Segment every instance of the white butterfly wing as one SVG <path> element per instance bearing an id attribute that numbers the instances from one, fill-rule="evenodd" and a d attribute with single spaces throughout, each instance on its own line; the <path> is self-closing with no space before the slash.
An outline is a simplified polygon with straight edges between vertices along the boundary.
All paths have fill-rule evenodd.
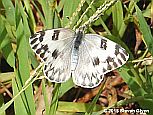
<path id="1" fill-rule="evenodd" d="M 43 61 L 46 63 L 46 62 L 54 60 L 56 57 L 57 59 L 57 54 L 63 50 L 63 49 L 67 44 L 68 43 L 72 41 L 74 36 L 74 32 L 72 30 L 63 28 L 59 28 L 57 29 L 53 29 L 44 31 L 40 31 L 31 36 L 29 41 L 30 45 L 33 50 L 41 59 Z"/>
<path id="2" fill-rule="evenodd" d="M 71 62 L 71 58 L 70 60 L 72 50 L 71 49 L 72 45 L 72 41 L 70 42 L 69 42 L 59 54 L 55 60 L 54 61 L 50 60 L 48 60 L 48 64 L 47 62 L 44 67 L 44 71 L 45 77 L 46 75 L 48 79 L 49 78 L 48 80 L 52 82 L 61 83 L 67 81 L 71 76 L 71 70 L 70 66 Z M 50 55 L 49 59 L 51 57 Z"/>
<path id="3" fill-rule="evenodd" d="M 95 87 L 100 84 L 100 83 L 102 80 L 104 75 L 99 72 L 97 68 L 95 68 L 93 64 L 93 60 L 91 54 L 90 54 L 85 42 L 83 40 L 82 43 L 79 48 L 79 57 L 77 66 L 75 70 L 76 71 L 73 71 L 72 75 L 73 81 L 76 85 L 86 88 L 91 88 Z"/>
<path id="4" fill-rule="evenodd" d="M 30 37 L 30 45 L 33 50 L 41 59 L 45 63 L 44 68 L 44 73 L 47 78 L 52 82 L 60 82 L 58 83 L 64 82 L 69 79 L 71 75 L 70 66 L 71 49 L 73 40 L 74 38 L 74 33 L 72 30 L 63 28 L 57 28 L 59 29 L 54 29 L 43 31 L 38 32 L 34 34 L 34 35 Z"/>
<path id="5" fill-rule="evenodd" d="M 113 42 L 109 40 L 108 39 L 96 34 L 86 34 L 84 39 L 83 39 L 82 43 L 79 48 L 79 57 L 78 64 L 74 73 L 74 76 L 72 76 L 75 84 L 79 85 L 80 86 L 88 88 L 92 88 L 98 86 L 101 82 L 103 78 L 104 74 L 105 74 L 117 68 L 123 66 L 121 65 L 125 64 L 129 57 L 128 53 L 120 46 L 114 42 Z"/>

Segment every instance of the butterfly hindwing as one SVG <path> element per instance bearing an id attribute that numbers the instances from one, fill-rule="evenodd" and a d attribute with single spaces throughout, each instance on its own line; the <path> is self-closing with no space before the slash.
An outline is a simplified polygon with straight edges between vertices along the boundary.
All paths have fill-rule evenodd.
<path id="1" fill-rule="evenodd" d="M 44 67 L 44 71 L 45 77 L 46 75 L 48 79 L 49 77 L 49 81 L 53 82 L 60 83 L 67 81 L 71 76 L 71 70 L 70 66 L 71 62 L 70 56 L 71 58 L 71 51 L 72 43 L 70 42 L 68 42 L 66 46 L 64 48 L 59 54 L 57 58 L 53 61 L 49 59 L 47 63 L 46 63 Z"/>
<path id="2" fill-rule="evenodd" d="M 85 44 L 86 44 L 85 41 L 82 41 L 82 43 L 79 48 L 79 57 L 77 66 L 75 70 L 72 74 L 73 81 L 76 85 L 87 88 L 91 88 L 95 87 L 100 84 L 100 83 L 102 80 L 104 75 L 100 73 L 96 67 L 95 69 L 95 66 L 93 64 L 93 60 L 91 56 L 91 54 L 89 54 L 89 50 L 87 48 Z"/>

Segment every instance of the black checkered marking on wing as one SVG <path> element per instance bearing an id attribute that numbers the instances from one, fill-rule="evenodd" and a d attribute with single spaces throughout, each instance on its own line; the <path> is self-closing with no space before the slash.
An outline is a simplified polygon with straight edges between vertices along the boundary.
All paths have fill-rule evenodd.
<path id="1" fill-rule="evenodd" d="M 45 34 L 45 31 L 40 31 L 36 33 L 30 37 L 31 41 L 30 43 L 32 46 L 35 42 L 36 43 L 36 42 L 38 39 L 41 43 L 43 40 L 43 38 Z M 39 37 L 37 36 L 40 35 Z M 36 45 L 37 45 L 38 44 L 36 44 Z"/>
<path id="2" fill-rule="evenodd" d="M 29 43 L 33 45 L 38 39 L 39 38 L 36 38 L 31 37 L 31 40 L 33 38 L 33 40 Z"/>
<path id="3" fill-rule="evenodd" d="M 58 35 L 59 37 L 60 30 L 54 30 L 53 37 L 52 35 L 52 40 L 58 40 Z"/>
<path id="4" fill-rule="evenodd" d="M 45 45 L 40 45 L 42 46 L 38 49 L 36 51 L 37 54 L 43 53 L 47 51 L 48 49 L 48 45 L 47 44 Z"/>
<path id="5" fill-rule="evenodd" d="M 50 63 L 46 64 L 45 63 L 44 70 L 44 71 L 47 77 L 52 81 L 60 82 L 64 81 L 66 76 L 61 78 L 60 79 L 60 75 L 64 72 L 64 67 L 63 69 L 59 68 L 56 68 Z M 55 75 L 58 76 L 59 77 L 55 77 Z M 56 74 L 57 74 L 58 75 L 56 75 Z"/>
<path id="6" fill-rule="evenodd" d="M 126 61 L 126 57 L 124 56 L 128 56 L 127 52 L 120 46 L 116 44 L 115 49 L 115 54 L 116 56 L 120 55 L 121 58 L 125 61 Z M 121 66 L 122 64 L 122 63 L 121 59 L 118 58 L 118 62 Z M 122 50 L 122 52 L 119 51 Z"/>
<path id="7" fill-rule="evenodd" d="M 57 49 L 55 49 L 52 54 L 52 56 L 55 60 L 58 56 L 58 54 L 59 54 Z"/>
<path id="8" fill-rule="evenodd" d="M 100 61 L 98 57 L 93 58 L 94 60 L 93 59 L 93 64 L 94 66 L 99 65 Z"/>
<path id="9" fill-rule="evenodd" d="M 51 52 L 47 49 L 49 49 L 47 43 L 46 45 L 42 45 L 42 43 L 40 48 L 36 50 L 36 52 L 45 62 L 47 58 L 48 57 L 45 57 L 46 52 L 47 53 L 49 53 Z M 35 44 L 34 48 L 36 46 Z"/>
<path id="10" fill-rule="evenodd" d="M 101 39 L 101 43 L 100 48 L 104 49 L 105 51 L 107 47 L 107 40 L 105 39 Z"/>
<path id="11" fill-rule="evenodd" d="M 39 40 L 41 43 L 43 40 L 43 38 L 45 34 L 45 31 L 39 31 L 40 35 Z"/>

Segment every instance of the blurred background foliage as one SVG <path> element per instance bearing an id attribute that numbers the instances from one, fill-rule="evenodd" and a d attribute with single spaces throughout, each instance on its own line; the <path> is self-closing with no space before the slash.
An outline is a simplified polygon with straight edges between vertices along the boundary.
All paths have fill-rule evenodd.
<path id="1" fill-rule="evenodd" d="M 90 33 L 96 33 L 104 36 L 123 46 L 127 50 L 130 55 L 130 58 L 126 65 L 117 70 L 111 72 L 106 75 L 107 80 L 98 87 L 93 89 L 86 89 L 78 87 L 75 87 L 71 79 L 67 83 L 59 84 L 49 83 L 43 76 L 42 71 L 42 67 L 38 68 L 39 60 L 32 51 L 29 45 L 29 37 L 35 32 L 41 30 L 63 27 L 75 29 L 90 19 L 90 18 L 97 10 L 101 6 L 108 0 L 1 0 L 0 3 L 0 107 L 0 115 L 12 115 L 14 114 L 19 115 L 23 114 L 24 115 L 44 114 L 49 115 L 61 115 L 68 114 L 73 115 L 77 114 L 96 115 L 102 114 L 106 110 L 113 108 L 135 109 L 149 110 L 148 114 L 152 115 L 153 113 L 153 58 L 153 38 L 152 34 L 153 22 L 153 4 L 151 0 L 116 0 L 96 21 L 89 25 L 87 32 Z M 36 67 L 38 71 L 34 71 Z M 85 11 L 89 8 L 89 11 Z M 36 75 L 32 74 L 36 72 Z"/>

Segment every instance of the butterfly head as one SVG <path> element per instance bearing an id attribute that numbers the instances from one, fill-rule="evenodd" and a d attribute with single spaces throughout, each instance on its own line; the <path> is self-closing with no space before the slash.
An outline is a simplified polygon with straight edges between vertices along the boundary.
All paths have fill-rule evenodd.
<path id="1" fill-rule="evenodd" d="M 76 34 L 84 34 L 85 28 L 86 27 L 81 27 L 83 26 L 79 27 L 80 28 L 76 29 Z"/>

